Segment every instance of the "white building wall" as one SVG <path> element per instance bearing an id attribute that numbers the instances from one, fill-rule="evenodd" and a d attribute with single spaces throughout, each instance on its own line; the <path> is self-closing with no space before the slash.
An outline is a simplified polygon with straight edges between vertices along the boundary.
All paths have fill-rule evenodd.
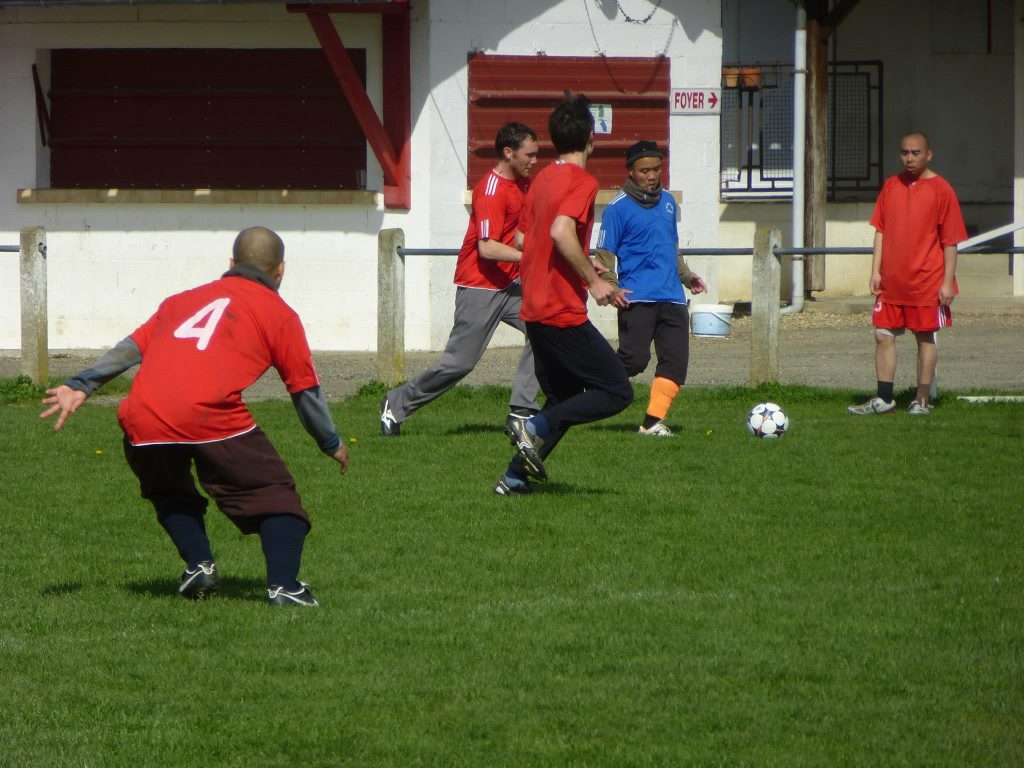
<path id="1" fill-rule="evenodd" d="M 544 51 L 551 55 L 670 56 L 672 86 L 717 86 L 720 78 L 721 26 L 718 0 L 665 0 L 645 24 L 628 23 L 615 7 L 568 0 L 433 0 L 412 5 L 412 210 L 385 211 L 379 196 L 376 205 L 19 204 L 15 190 L 46 185 L 48 156 L 39 146 L 30 66 L 54 47 L 319 47 L 306 18 L 275 4 L 8 8 L 0 11 L 0 179 L 7 185 L 0 197 L 0 243 L 17 243 L 20 227 L 41 226 L 47 229 L 50 343 L 53 349 L 105 347 L 119 340 L 150 314 L 163 296 L 216 277 L 225 268 L 234 236 L 244 226 L 259 224 L 278 230 L 286 242 L 288 267 L 281 295 L 303 315 L 313 349 L 372 350 L 376 345 L 376 233 L 383 227 L 403 227 L 408 247 L 458 248 L 466 228 L 467 54 L 474 49 L 496 54 L 531 55 Z M 714 117 L 671 117 L 671 186 L 683 193 L 681 242 L 714 245 L 717 239 L 718 118 Z M 451 327 L 454 257 L 408 257 L 406 280 L 406 347 L 441 349 Z M 367 91 L 379 113 L 381 88 L 380 16 L 344 14 L 334 17 L 345 45 L 367 49 Z M 0 348 L 16 349 L 21 345 L 17 256 L 0 256 Z M 368 149 L 368 188 L 381 189 L 381 170 Z M 717 287 L 716 264 L 697 261 L 693 267 Z M 613 334 L 614 312 L 594 308 L 600 326 Z M 497 333 L 495 344 L 520 344 L 522 337 L 510 330 Z"/>

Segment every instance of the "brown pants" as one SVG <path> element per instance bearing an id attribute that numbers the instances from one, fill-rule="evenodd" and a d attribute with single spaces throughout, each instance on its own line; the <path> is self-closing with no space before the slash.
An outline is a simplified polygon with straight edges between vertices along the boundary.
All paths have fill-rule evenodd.
<path id="1" fill-rule="evenodd" d="M 153 503 L 159 515 L 174 512 L 203 514 L 208 502 L 196 488 L 191 469 L 193 464 L 200 484 L 221 510 L 244 534 L 255 533 L 263 516 L 275 514 L 293 514 L 310 526 L 309 517 L 296 490 L 294 480 L 283 461 L 262 430 L 258 428 L 238 437 L 210 443 L 134 446 L 124 439 L 124 452 L 128 463 L 140 482 L 141 496 Z"/>

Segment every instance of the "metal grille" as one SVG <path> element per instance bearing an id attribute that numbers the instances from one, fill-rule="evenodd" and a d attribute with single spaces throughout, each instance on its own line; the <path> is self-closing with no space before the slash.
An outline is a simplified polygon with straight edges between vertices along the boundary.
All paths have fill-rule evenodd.
<path id="1" fill-rule="evenodd" d="M 762 139 L 761 152 L 763 177 L 769 179 L 792 180 L 793 158 L 793 76 L 786 76 L 776 87 L 764 90 L 762 94 Z"/>
<path id="2" fill-rule="evenodd" d="M 787 197 L 791 195 L 793 175 L 793 71 L 790 65 L 763 64 L 723 68 L 720 185 L 722 197 Z M 882 124 L 881 119 L 881 62 L 851 62 L 831 63 L 829 73 L 828 126 L 828 174 L 830 199 L 838 192 L 877 191 L 881 185 Z"/>
<path id="3" fill-rule="evenodd" d="M 836 72 L 830 78 L 829 101 L 829 127 L 828 158 L 830 178 L 836 181 L 869 182 L 871 177 L 870 79 L 866 73 Z"/>
<path id="4" fill-rule="evenodd" d="M 720 152 L 720 176 L 722 184 L 739 182 L 744 153 L 743 140 L 740 128 L 740 92 L 736 89 L 723 89 L 721 93 Z"/>

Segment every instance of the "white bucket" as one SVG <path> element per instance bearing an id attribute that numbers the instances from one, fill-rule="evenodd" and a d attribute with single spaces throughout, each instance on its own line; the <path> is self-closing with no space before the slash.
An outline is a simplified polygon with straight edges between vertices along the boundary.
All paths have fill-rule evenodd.
<path id="1" fill-rule="evenodd" d="M 731 325 L 733 306 L 720 304 L 691 304 L 690 309 L 691 324 L 693 335 L 697 337 L 724 337 L 728 336 Z"/>

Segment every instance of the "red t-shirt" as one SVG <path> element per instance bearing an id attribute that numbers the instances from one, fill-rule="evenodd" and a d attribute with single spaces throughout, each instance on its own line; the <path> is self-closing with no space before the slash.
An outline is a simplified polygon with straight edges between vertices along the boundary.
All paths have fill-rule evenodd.
<path id="1" fill-rule="evenodd" d="M 524 180 L 519 182 L 504 178 L 492 170 L 479 181 L 473 191 L 469 225 L 459 254 L 453 282 L 458 286 L 496 290 L 504 289 L 519 276 L 519 264 L 512 262 L 493 261 L 479 256 L 478 240 L 491 239 L 513 247 L 528 182 Z"/>
<path id="2" fill-rule="evenodd" d="M 913 180 L 908 174 L 902 173 L 887 179 L 878 197 L 870 223 L 882 235 L 881 284 L 880 299 L 887 303 L 909 306 L 937 306 L 945 268 L 942 248 L 966 240 L 967 235 L 958 201 L 952 187 L 940 176 Z"/>
<path id="3" fill-rule="evenodd" d="M 585 254 L 588 250 L 594 218 L 594 205 L 599 185 L 596 178 L 576 164 L 558 162 L 545 167 L 535 179 L 527 195 L 520 227 L 524 235 L 523 254 L 521 264 L 523 295 L 520 317 L 525 321 L 533 321 L 561 327 L 577 326 L 587 321 L 587 286 L 570 264 L 558 252 L 549 232 L 556 216 L 565 215 L 575 219 L 577 236 Z"/>
<path id="4" fill-rule="evenodd" d="M 130 335 L 142 353 L 142 362 L 128 395 L 119 408 L 119 421 L 132 445 L 211 442 L 238 436 L 256 427 L 240 393 L 274 365 L 291 394 L 319 384 L 301 321 L 293 310 L 270 288 L 246 277 L 230 276 L 165 299 L 154 315 Z"/>

